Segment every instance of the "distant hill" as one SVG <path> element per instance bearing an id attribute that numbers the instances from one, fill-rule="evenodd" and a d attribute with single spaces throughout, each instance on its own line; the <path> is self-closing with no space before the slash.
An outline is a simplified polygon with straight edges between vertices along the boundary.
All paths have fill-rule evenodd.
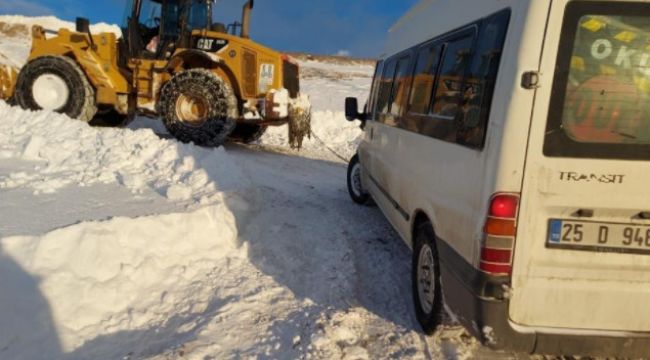
<path id="1" fill-rule="evenodd" d="M 317 61 L 326 63 L 350 65 L 361 65 L 374 66 L 377 60 L 369 58 L 360 58 L 340 56 L 330 55 L 318 55 L 299 52 L 288 52 L 287 54 L 301 61 Z"/>

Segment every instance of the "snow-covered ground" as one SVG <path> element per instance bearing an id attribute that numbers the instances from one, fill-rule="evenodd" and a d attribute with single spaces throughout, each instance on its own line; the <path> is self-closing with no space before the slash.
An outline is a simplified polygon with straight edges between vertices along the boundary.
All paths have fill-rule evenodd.
<path id="1" fill-rule="evenodd" d="M 376 208 L 356 206 L 349 200 L 345 186 L 346 167 L 336 156 L 351 157 L 361 134 L 357 124 L 346 122 L 341 112 L 344 96 L 366 97 L 373 69 L 367 66 L 304 62 L 305 74 L 328 74 L 303 78 L 303 91 L 311 95 L 314 106 L 314 139 L 307 141 L 302 153 L 287 150 L 285 128 L 272 129 L 257 146 L 228 145 L 225 149 L 206 149 L 158 136 L 165 131 L 153 120 L 141 119 L 127 129 L 93 128 L 60 115 L 44 112 L 28 112 L 0 102 L 0 359 L 347 359 L 442 359 L 503 358 L 503 354 L 492 354 L 481 348 L 458 327 L 449 324 L 436 337 L 425 337 L 419 329 L 412 310 L 409 251 Z M 29 43 L 18 35 L 13 41 L 0 39 L 0 52 L 16 64 L 27 51 L 14 44 Z"/>

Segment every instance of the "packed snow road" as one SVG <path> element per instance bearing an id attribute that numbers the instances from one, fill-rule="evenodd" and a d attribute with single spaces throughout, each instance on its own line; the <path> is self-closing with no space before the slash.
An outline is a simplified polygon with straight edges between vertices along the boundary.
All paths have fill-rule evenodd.
<path id="1" fill-rule="evenodd" d="M 201 223 L 208 210 L 173 213 L 131 219 L 127 217 L 74 225 L 40 236 L 3 238 L 0 283 L 5 288 L 14 286 L 22 290 L 0 295 L 2 333 L 8 335 L 17 333 L 16 324 L 25 323 L 23 338 L 1 344 L 5 353 L 16 359 L 103 358 L 225 358 L 256 356 L 263 358 L 443 358 L 456 353 L 459 330 L 450 328 L 446 346 L 441 347 L 441 338 L 425 339 L 419 332 L 411 310 L 409 251 L 396 237 L 377 209 L 354 206 L 348 199 L 344 184 L 345 168 L 340 164 L 232 147 L 227 152 L 243 170 L 245 185 L 225 190 L 224 203 L 234 216 L 236 239 L 220 226 L 234 228 L 220 218 L 227 210 L 215 211 L 204 220 L 225 222 L 218 225 Z M 2 202 L 2 214 L 30 214 L 31 219 L 50 219 L 52 203 L 74 204 L 66 190 L 56 194 L 24 201 Z M 114 191 L 105 191 L 102 186 L 91 187 L 95 204 L 85 204 L 80 214 L 94 214 L 86 209 L 111 209 Z M 151 199 L 123 202 L 118 194 L 114 210 L 133 213 L 163 201 L 152 194 L 144 194 Z M 165 276 L 175 276 L 183 266 L 183 274 L 192 273 L 186 289 L 170 286 Z M 161 264 L 148 266 L 146 260 L 129 262 L 129 258 L 156 256 Z M 120 269 L 110 272 L 111 260 L 102 257 L 119 257 Z M 189 247 L 182 255 L 158 247 Z M 130 297 L 132 302 L 121 306 L 117 302 L 116 296 Z M 196 250 L 221 252 L 212 256 L 203 256 Z M 10 191 L 2 193 L 0 197 L 21 198 Z M 184 264 L 179 255 L 194 257 Z M 213 237 L 232 241 L 202 241 Z M 27 307 L 15 309 L 28 298 Z M 3 220 L 1 229 L 12 229 Z M 134 289 L 140 286 L 148 287 L 145 292 Z M 25 226 L 24 232 L 39 233 Z M 155 291 L 153 302 L 147 291 Z M 15 225 L 12 233 L 22 232 Z M 131 293 L 110 294 L 115 291 Z"/>
<path id="2" fill-rule="evenodd" d="M 402 358 L 473 358 L 478 352 L 476 344 L 457 327 L 448 327 L 433 339 L 422 336 L 413 315 L 410 285 L 410 253 L 376 208 L 353 205 L 345 189 L 345 164 L 275 153 L 236 145 L 217 151 L 181 145 L 172 140 L 163 140 L 142 131 L 84 128 L 78 139 L 92 138 L 99 147 L 111 138 L 136 133 L 142 148 L 122 159 L 113 153 L 115 181 L 92 182 L 88 174 L 99 169 L 106 154 L 82 157 L 77 150 L 65 157 L 65 138 L 41 139 L 37 148 L 31 134 L 13 152 L 6 141 L 0 166 L 0 234 L 0 286 L 17 290 L 0 293 L 0 356 L 15 359 L 106 359 L 303 358 L 327 359 Z M 0 105 L 0 110 L 39 126 L 30 113 Z M 85 174 L 85 186 L 60 186 L 64 179 Z M 146 159 L 158 159 L 154 169 L 148 168 Z M 79 155 L 84 159 L 82 168 L 74 161 Z M 56 124 L 56 116 L 48 115 L 47 120 Z"/>

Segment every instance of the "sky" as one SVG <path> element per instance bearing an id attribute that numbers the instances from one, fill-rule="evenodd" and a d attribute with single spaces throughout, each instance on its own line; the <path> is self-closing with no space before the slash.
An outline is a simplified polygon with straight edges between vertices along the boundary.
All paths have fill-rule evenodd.
<path id="1" fill-rule="evenodd" d="M 252 16 L 251 36 L 254 40 L 272 48 L 283 51 L 296 51 L 327 55 L 346 54 L 357 57 L 374 57 L 380 54 L 388 28 L 419 0 L 256 0 Z M 53 15 L 65 20 L 73 21 L 78 16 L 88 17 L 92 22 L 122 23 L 125 0 L 0 0 L 0 14 L 15 14 L 31 16 L 46 15 Z M 216 17 L 220 22 L 229 23 L 241 19 L 241 8 L 245 0 L 218 0 L 215 9 Z"/>

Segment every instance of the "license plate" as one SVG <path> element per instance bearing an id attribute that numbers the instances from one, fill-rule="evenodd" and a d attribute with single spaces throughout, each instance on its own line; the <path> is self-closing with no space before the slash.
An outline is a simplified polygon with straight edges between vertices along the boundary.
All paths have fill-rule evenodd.
<path id="1" fill-rule="evenodd" d="M 615 223 L 605 223 L 551 219 L 549 222 L 549 235 L 547 241 L 547 247 L 552 248 L 606 252 L 644 254 L 650 254 L 650 226 Z"/>

